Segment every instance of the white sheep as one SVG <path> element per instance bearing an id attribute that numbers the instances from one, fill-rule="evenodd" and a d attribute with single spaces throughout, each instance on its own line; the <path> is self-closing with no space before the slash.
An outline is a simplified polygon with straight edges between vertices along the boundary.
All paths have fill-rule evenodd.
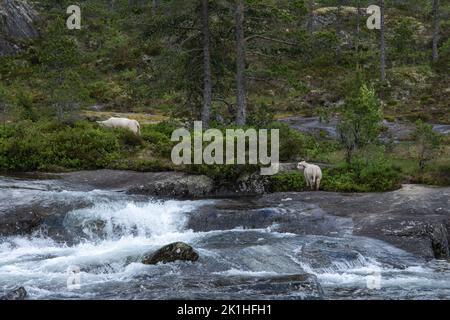
<path id="1" fill-rule="evenodd" d="M 307 186 L 311 187 L 312 190 L 319 190 L 322 177 L 322 172 L 320 167 L 316 165 L 307 163 L 306 161 L 299 162 L 297 167 L 298 169 L 303 171 L 304 173 L 305 180 L 307 184 Z"/>
<path id="2" fill-rule="evenodd" d="M 138 121 L 125 118 L 119 118 L 111 117 L 111 118 L 105 121 L 97 121 L 100 125 L 111 128 L 123 128 L 132 131 L 135 135 L 140 135 L 140 126 Z"/>

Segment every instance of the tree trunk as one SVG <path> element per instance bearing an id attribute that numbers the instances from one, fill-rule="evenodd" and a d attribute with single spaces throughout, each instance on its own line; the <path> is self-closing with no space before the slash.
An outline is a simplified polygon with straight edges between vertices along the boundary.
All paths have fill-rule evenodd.
<path id="1" fill-rule="evenodd" d="M 157 13 L 157 0 L 152 0 L 151 13 L 152 17 L 155 17 Z"/>
<path id="2" fill-rule="evenodd" d="M 246 121 L 246 94 L 245 71 L 245 53 L 244 22 L 244 0 L 237 0 L 236 14 L 235 18 L 236 22 L 236 46 L 237 54 L 236 58 L 236 62 L 237 100 L 237 106 L 236 125 L 245 125 Z"/>
<path id="3" fill-rule="evenodd" d="M 208 128 L 210 119 L 211 108 L 212 94 L 212 81 L 211 68 L 210 45 L 209 15 L 209 0 L 201 0 L 201 18 L 202 22 L 203 44 L 203 56 L 204 78 L 203 98 L 203 102 L 202 117 L 203 127 Z"/>
<path id="4" fill-rule="evenodd" d="M 380 40 L 380 72 L 381 80 L 383 83 L 386 79 L 386 70 L 385 72 L 386 66 L 386 57 L 385 52 L 386 48 L 385 41 L 385 16 L 384 18 L 385 10 L 385 5 L 384 0 L 380 0 L 381 18 Z"/>
<path id="5" fill-rule="evenodd" d="M 337 40 L 336 55 L 337 59 L 335 59 L 339 62 L 341 54 L 341 43 L 340 39 L 342 27 L 342 1 L 340 0 L 338 6 L 337 5 L 336 20 L 336 36 Z"/>
<path id="6" fill-rule="evenodd" d="M 440 12 L 439 7 L 440 5 L 439 0 L 433 0 L 433 49 L 432 55 L 433 53 L 433 62 L 437 62 L 439 58 L 438 47 L 440 28 Z"/>
<path id="7" fill-rule="evenodd" d="M 308 31 L 311 35 L 314 31 L 314 0 L 309 0 L 308 3 Z"/>
<path id="8" fill-rule="evenodd" d="M 355 46 L 356 54 L 360 53 L 359 52 L 360 34 L 361 26 L 360 28 L 361 20 L 361 13 L 360 15 L 361 5 L 360 0 L 357 0 L 357 7 L 356 26 L 356 35 Z M 359 64 L 359 59 L 358 62 Z"/>

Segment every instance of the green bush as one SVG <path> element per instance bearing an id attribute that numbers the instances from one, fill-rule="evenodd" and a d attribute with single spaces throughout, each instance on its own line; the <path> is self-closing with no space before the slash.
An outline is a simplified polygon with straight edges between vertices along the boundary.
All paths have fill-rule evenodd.
<path id="1" fill-rule="evenodd" d="M 152 151 L 161 156 L 168 158 L 170 158 L 172 148 L 174 144 L 171 139 L 172 132 L 176 129 L 175 125 L 167 122 L 160 122 L 162 123 L 145 125 L 141 126 L 141 135 L 142 139 L 150 143 Z"/>
<path id="2" fill-rule="evenodd" d="M 280 161 L 298 160 L 298 159 L 307 155 L 307 149 L 308 141 L 304 134 L 296 130 L 291 128 L 287 124 L 277 123 L 273 123 L 268 129 L 279 129 L 280 145 L 279 153 Z"/>
<path id="3" fill-rule="evenodd" d="M 369 160 L 361 158 L 356 158 L 349 164 L 345 163 L 333 168 L 324 170 L 324 176 L 322 182 L 323 189 L 329 191 L 339 191 L 348 192 L 352 191 L 361 192 L 376 192 L 393 190 L 399 187 L 401 180 L 400 169 L 395 167 L 384 159 L 377 159 Z"/>
<path id="4" fill-rule="evenodd" d="M 115 133 L 98 128 L 89 123 L 78 122 L 71 126 L 49 121 L 42 121 L 35 123 L 27 120 L 19 123 L 0 127 L 0 170 L 16 171 L 41 170 L 57 167 L 73 169 L 89 169 L 105 167 L 120 154 L 120 144 Z"/>
<path id="5" fill-rule="evenodd" d="M 321 189 L 326 191 L 345 192 L 377 192 L 393 190 L 400 186 L 401 177 L 399 173 L 399 169 L 382 159 L 368 160 L 361 158 L 355 158 L 351 164 L 343 163 L 333 168 L 327 168 L 323 169 L 323 177 L 321 183 Z M 306 185 L 302 171 L 290 171 L 280 173 L 270 177 L 270 191 L 275 192 L 304 191 L 309 191 Z"/>
<path id="6" fill-rule="evenodd" d="M 142 137 L 135 134 L 131 131 L 126 129 L 115 129 L 119 139 L 120 143 L 125 146 L 133 148 L 134 147 L 138 147 L 142 146 L 143 142 L 143 141 Z"/>
<path id="7" fill-rule="evenodd" d="M 305 180 L 302 172 L 298 171 L 291 171 L 287 172 L 283 172 L 279 174 L 269 177 L 270 188 L 269 186 L 271 192 L 282 192 L 297 191 L 301 191 L 305 190 L 306 186 Z"/>

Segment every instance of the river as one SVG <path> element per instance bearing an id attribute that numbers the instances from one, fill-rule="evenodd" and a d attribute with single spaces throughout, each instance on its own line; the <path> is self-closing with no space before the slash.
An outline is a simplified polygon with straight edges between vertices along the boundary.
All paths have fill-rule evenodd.
<path id="1" fill-rule="evenodd" d="M 450 299 L 450 265 L 446 260 L 426 259 L 381 240 L 356 234 L 355 223 L 350 217 L 330 218 L 313 203 L 293 202 L 285 195 L 279 195 L 279 200 L 263 200 L 259 198 L 187 200 L 160 199 L 142 195 L 135 195 L 109 190 L 87 189 L 58 180 L 43 180 L 0 177 L 0 224 L 4 225 L 0 235 L 0 294 L 21 285 L 27 290 L 30 299 L 284 299 Z M 192 245 L 201 258 L 196 262 L 180 262 L 145 266 L 139 259 L 144 255 L 174 241 L 182 241 Z M 38 222 L 25 224 L 29 229 L 13 230 L 10 222 L 27 215 L 39 215 Z M 80 287 L 68 287 L 69 270 L 75 270 Z M 313 228 L 315 222 L 329 225 L 325 233 Z M 308 228 L 294 228 L 300 220 L 308 224 Z"/>

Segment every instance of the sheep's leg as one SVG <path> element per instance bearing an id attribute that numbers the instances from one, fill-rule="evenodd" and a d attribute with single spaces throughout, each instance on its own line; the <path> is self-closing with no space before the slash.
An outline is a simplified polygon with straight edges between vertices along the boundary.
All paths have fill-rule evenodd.
<path id="1" fill-rule="evenodd" d="M 316 191 L 319 191 L 320 188 L 321 178 L 317 178 L 316 181 Z"/>

